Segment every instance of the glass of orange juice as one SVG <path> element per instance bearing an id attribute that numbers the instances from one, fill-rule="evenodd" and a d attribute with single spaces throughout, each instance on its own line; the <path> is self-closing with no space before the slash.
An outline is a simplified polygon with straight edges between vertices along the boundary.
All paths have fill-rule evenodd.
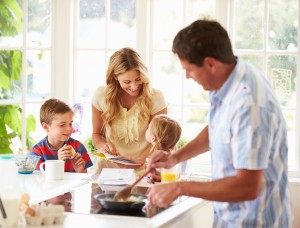
<path id="1" fill-rule="evenodd" d="M 177 165 L 173 167 L 168 169 L 164 168 L 161 169 L 161 182 L 164 183 L 173 182 L 178 181 L 179 177 L 179 170 Z"/>

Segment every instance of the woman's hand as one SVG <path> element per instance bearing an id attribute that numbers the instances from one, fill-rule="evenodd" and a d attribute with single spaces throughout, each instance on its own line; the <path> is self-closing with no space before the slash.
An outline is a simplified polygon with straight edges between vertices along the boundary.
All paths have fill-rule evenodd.
<path id="1" fill-rule="evenodd" d="M 99 149 L 98 152 L 103 153 L 108 153 L 115 156 L 119 156 L 120 155 L 116 150 L 116 146 L 115 148 L 114 144 L 110 143 L 105 143 L 104 146 Z"/>
<path id="2" fill-rule="evenodd" d="M 132 157 L 127 157 L 119 155 L 117 157 L 133 161 L 141 165 L 135 165 L 125 164 L 117 163 L 120 168 L 125 168 L 129 169 L 128 168 L 132 169 L 136 169 L 141 167 L 142 165 L 143 167 L 144 162 L 140 162 L 137 160 L 130 158 Z"/>

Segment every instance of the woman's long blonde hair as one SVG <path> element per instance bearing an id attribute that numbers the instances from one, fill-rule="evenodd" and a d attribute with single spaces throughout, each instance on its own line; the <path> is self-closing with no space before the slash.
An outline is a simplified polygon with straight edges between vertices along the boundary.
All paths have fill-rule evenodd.
<path id="1" fill-rule="evenodd" d="M 152 90 L 148 76 L 148 71 L 146 67 L 138 53 L 134 50 L 130 48 L 122 48 L 114 53 L 110 58 L 106 76 L 106 80 L 105 101 L 107 109 L 103 112 L 102 116 L 103 120 L 103 130 L 107 129 L 111 129 L 111 125 L 114 120 L 119 117 L 120 113 L 120 105 L 119 105 L 122 93 L 122 89 L 116 77 L 121 74 L 131 70 L 137 70 L 140 74 L 142 85 L 141 91 L 136 101 L 137 104 L 140 108 L 139 120 L 148 122 L 151 114 L 152 104 Z"/>
<path id="2" fill-rule="evenodd" d="M 150 125 L 150 129 L 149 129 L 151 133 L 155 138 L 155 143 L 151 150 L 150 154 L 151 153 L 156 150 L 163 150 L 169 152 L 171 152 L 171 150 L 175 149 L 177 143 L 180 138 L 182 130 L 181 127 L 178 122 L 168 116 L 164 114 L 162 114 L 154 117 L 151 121 Z"/>

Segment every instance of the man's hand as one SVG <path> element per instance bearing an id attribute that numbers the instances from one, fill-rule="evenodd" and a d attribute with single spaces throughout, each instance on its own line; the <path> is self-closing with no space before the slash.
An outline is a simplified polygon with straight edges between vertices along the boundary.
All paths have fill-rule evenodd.
<path id="1" fill-rule="evenodd" d="M 178 188 L 178 184 L 182 183 L 180 182 L 173 182 L 171 183 L 155 185 L 151 187 L 148 193 L 148 197 L 150 205 L 153 206 L 155 205 L 161 208 L 165 208 L 169 206 L 174 200 L 176 200 L 179 195 L 178 191 L 176 191 Z"/>
<path id="2" fill-rule="evenodd" d="M 148 158 L 147 159 L 147 171 L 153 168 L 170 168 L 177 164 L 177 160 L 172 154 L 162 150 L 157 150 Z"/>

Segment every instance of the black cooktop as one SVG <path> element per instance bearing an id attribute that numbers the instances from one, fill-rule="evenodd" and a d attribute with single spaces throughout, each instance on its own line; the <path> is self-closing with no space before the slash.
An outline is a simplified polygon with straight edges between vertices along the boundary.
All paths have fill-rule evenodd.
<path id="1" fill-rule="evenodd" d="M 114 193 L 120 189 L 107 188 L 107 186 L 103 186 L 96 184 L 91 184 L 89 185 L 85 185 L 64 194 L 45 201 L 46 203 L 59 204 L 64 205 L 66 213 L 67 212 L 79 213 L 84 214 L 99 214 L 112 215 L 125 216 L 142 217 L 146 217 L 150 218 L 167 209 L 164 208 L 150 207 L 147 201 L 144 207 L 140 210 L 117 211 L 111 210 L 106 210 L 102 208 L 94 197 L 95 195 L 103 193 Z M 147 193 L 148 187 L 142 187 L 138 186 L 132 189 L 132 193 L 137 194 L 141 194 L 145 195 Z M 170 207 L 183 201 L 186 198 L 182 198 L 175 201 Z"/>

